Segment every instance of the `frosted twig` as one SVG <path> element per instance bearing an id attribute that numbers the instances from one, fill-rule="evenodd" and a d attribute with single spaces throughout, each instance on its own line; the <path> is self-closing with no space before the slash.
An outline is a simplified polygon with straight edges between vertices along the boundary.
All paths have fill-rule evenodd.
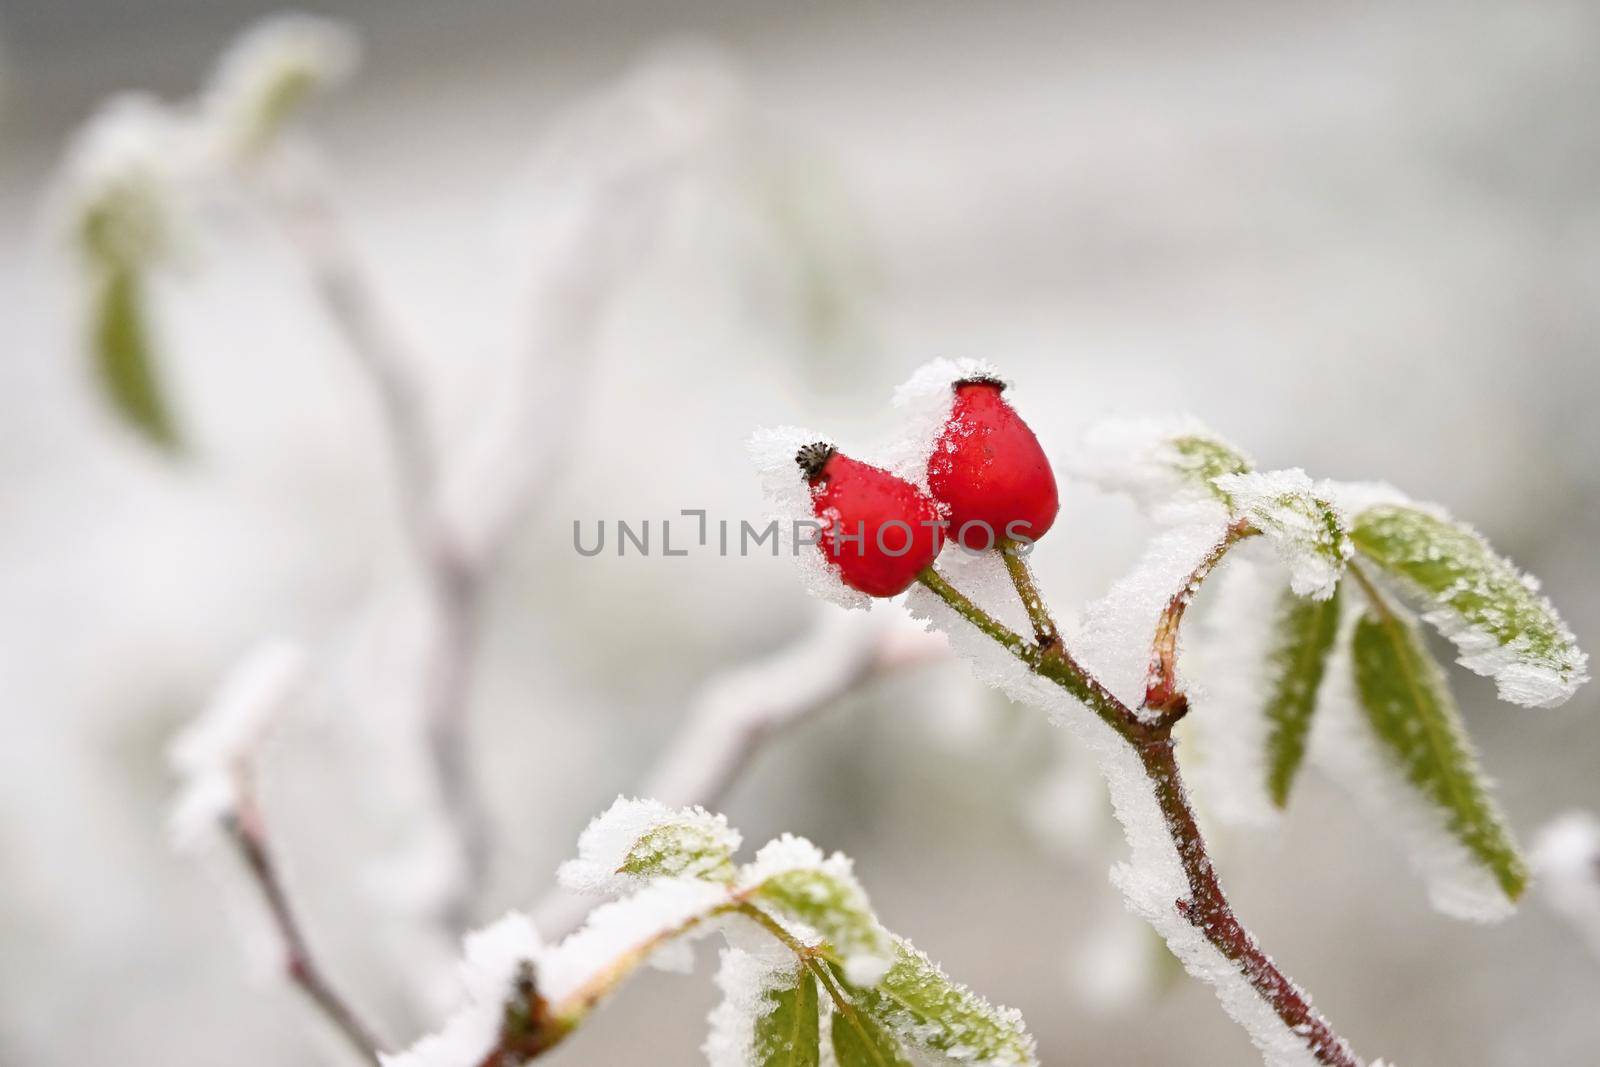
<path id="1" fill-rule="evenodd" d="M 1360 1067 L 1360 1061 L 1301 991 L 1260 948 L 1233 913 L 1215 873 L 1181 779 L 1173 750 L 1172 717 L 1148 723 L 1090 674 L 1072 656 L 1061 641 L 1043 649 L 1020 636 L 975 604 L 930 566 L 918 579 L 958 614 L 1020 659 L 1032 672 L 1060 686 L 1091 709 L 1135 749 L 1147 775 L 1187 881 L 1189 896 L 1172 902 L 1176 911 L 1234 966 L 1251 987 L 1319 1062 L 1330 1067 Z"/>
<path id="2" fill-rule="evenodd" d="M 339 995 L 325 977 L 310 950 L 268 846 L 264 821 L 256 798 L 248 767 L 236 767 L 236 805 L 225 827 L 262 894 L 283 949 L 285 973 L 364 1061 L 375 1062 L 381 1046 L 372 1029 L 362 1022 L 345 999 Z"/>
<path id="3" fill-rule="evenodd" d="M 832 706 L 849 693 L 898 668 L 939 659 L 947 653 L 942 638 L 920 631 L 878 627 L 864 636 L 854 617 L 829 614 L 828 621 L 774 656 L 741 667 L 714 681 L 696 702 L 684 726 L 649 773 L 641 793 L 673 807 L 696 806 L 716 809 L 727 791 L 769 739 Z"/>
<path id="4" fill-rule="evenodd" d="M 1043 647 L 1048 647 L 1060 642 L 1058 629 L 1038 588 L 1030 567 L 1016 542 L 1007 540 L 1000 545 L 999 549 L 1008 571 L 1032 623 L 1038 643 Z"/>
<path id="5" fill-rule="evenodd" d="M 1152 649 L 1150 678 L 1144 699 L 1144 706 L 1174 721 L 1187 712 L 1187 695 L 1179 689 L 1177 679 L 1177 641 L 1181 624 L 1186 610 L 1204 581 L 1235 544 L 1260 532 L 1248 520 L 1240 519 L 1231 524 L 1211 552 L 1201 560 L 1182 587 L 1172 596 L 1157 623 Z"/>
<path id="6" fill-rule="evenodd" d="M 882 626 L 875 618 L 829 611 L 808 634 L 770 657 L 734 669 L 707 685 L 686 716 L 683 728 L 670 740 L 660 760 L 647 772 L 639 796 L 649 797 L 671 807 L 702 807 L 714 810 L 768 742 L 781 733 L 815 717 L 873 681 L 901 669 L 944 659 L 949 651 L 941 635 L 905 626 Z M 575 927 L 590 906 L 585 900 L 553 887 L 534 910 L 539 929 L 557 935 Z"/>
<path id="7" fill-rule="evenodd" d="M 385 317 L 370 281 L 349 242 L 318 160 L 306 145 L 281 156 L 269 199 L 308 272 L 319 301 L 369 379 L 380 404 L 386 441 L 394 457 L 400 498 L 429 599 L 431 630 L 423 656 L 423 717 L 442 806 L 461 850 L 462 877 L 450 898 L 441 903 L 441 919 L 454 930 L 469 924 L 472 902 L 487 872 L 489 849 L 488 815 L 468 762 L 465 713 L 478 638 L 478 609 L 487 560 L 463 552 L 441 510 L 438 488 L 438 471 L 422 393 L 397 331 Z"/>

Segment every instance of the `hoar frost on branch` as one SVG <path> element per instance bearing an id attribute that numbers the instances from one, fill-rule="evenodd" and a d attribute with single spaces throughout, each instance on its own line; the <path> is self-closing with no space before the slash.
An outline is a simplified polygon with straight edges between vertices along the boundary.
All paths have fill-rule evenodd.
<path id="1" fill-rule="evenodd" d="M 1223 814 L 1251 816 L 1283 807 L 1306 756 L 1349 769 L 1351 789 L 1382 801 L 1377 816 L 1409 838 L 1436 904 L 1452 914 L 1484 919 L 1506 912 L 1525 886 L 1526 870 L 1477 764 L 1444 678 L 1395 593 L 1422 603 L 1424 619 L 1458 644 L 1464 666 L 1495 678 L 1501 697 L 1524 705 L 1560 703 L 1585 679 L 1585 658 L 1546 599 L 1474 533 L 1384 487 L 1312 481 L 1301 469 L 1259 472 L 1246 454 L 1193 419 L 1113 421 L 1091 430 L 1067 470 L 1133 496 L 1161 527 L 1134 570 L 1083 612 L 1081 624 L 1064 635 L 1049 614 L 1015 534 L 992 538 L 987 552 L 948 550 L 917 573 L 906 603 L 946 634 L 984 680 L 1074 729 L 1098 759 L 1131 852 L 1112 874 L 1132 910 L 1148 919 L 1191 973 L 1213 984 L 1225 1009 L 1245 1027 L 1269 1064 L 1357 1064 L 1356 1056 L 1234 916 L 1210 861 L 1174 755 L 1174 725 L 1197 708 L 1198 733 L 1225 732 L 1209 782 L 1238 778 L 1249 799 L 1217 804 Z M 964 466 L 961 483 L 991 495 L 986 515 L 1026 514 L 1038 506 L 1033 436 L 1010 440 L 1001 428 L 1017 418 L 1007 405 L 973 425 L 961 406 L 965 388 L 979 381 L 1004 389 L 998 374 L 940 361 L 917 373 L 898 397 L 926 398 L 906 413 L 907 431 L 882 453 L 882 465 L 839 469 L 877 471 L 875 496 L 833 493 L 808 432 L 759 431 L 751 446 L 775 509 L 796 525 L 816 511 L 828 530 L 855 523 L 869 535 L 912 517 L 901 501 L 931 490 L 947 519 L 956 511 L 930 473 L 953 462 Z M 1230 699 L 1226 710 L 1181 667 L 1183 617 L 1213 572 L 1254 537 L 1273 546 L 1275 561 L 1241 560 L 1234 567 L 1265 568 L 1268 580 L 1237 584 L 1238 626 L 1215 628 L 1218 643 L 1240 642 L 1241 653 L 1200 657 L 1202 668 L 1238 672 L 1214 689 Z M 844 562 L 838 541 L 801 559 L 808 589 L 847 607 L 871 598 L 876 572 Z M 953 456 L 935 450 L 933 441 L 964 442 Z"/>
<path id="2" fill-rule="evenodd" d="M 713 1067 L 767 1067 L 820 1062 L 824 1045 L 841 1066 L 908 1063 L 910 1054 L 973 1067 L 1021 1067 L 1035 1063 L 1033 1044 L 1016 1013 L 994 1006 L 953 981 L 922 954 L 881 927 L 845 856 L 824 854 L 808 841 L 787 834 L 769 843 L 742 867 L 733 860 L 741 839 L 722 818 L 698 809 L 673 810 L 652 801 L 621 798 L 580 837 L 579 858 L 563 865 L 560 877 L 572 887 L 621 896 L 593 910 L 583 927 L 553 946 L 543 944 L 524 917 L 512 915 L 466 941 L 466 1002 L 438 1033 L 424 1038 L 404 1053 L 379 1057 L 385 1067 L 480 1067 L 524 1062 L 563 1041 L 632 971 L 649 962 L 679 970 L 686 961 L 675 951 L 687 942 L 720 931 L 728 940 L 717 979 L 725 1001 L 711 1013 L 706 1052 Z"/>

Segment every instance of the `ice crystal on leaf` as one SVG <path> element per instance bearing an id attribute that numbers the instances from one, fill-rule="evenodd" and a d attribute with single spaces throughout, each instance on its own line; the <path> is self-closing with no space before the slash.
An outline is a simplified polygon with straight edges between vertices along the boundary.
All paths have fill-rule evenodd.
<path id="1" fill-rule="evenodd" d="M 1218 478 L 1251 471 L 1253 464 L 1243 452 L 1209 430 L 1198 419 L 1183 417 L 1172 419 L 1107 419 L 1091 427 L 1065 465 L 1066 472 L 1109 491 L 1127 494 L 1159 522 L 1186 518 L 1191 504 L 1215 500 L 1231 511 L 1233 504 L 1226 489 L 1216 483 Z"/>
<path id="2" fill-rule="evenodd" d="M 709 1014 L 709 1033 L 704 1049 L 710 1067 L 818 1067 L 821 1057 L 819 994 L 815 976 L 791 954 L 783 950 L 758 953 L 732 947 L 723 950 L 716 982 L 725 999 Z"/>
<path id="3" fill-rule="evenodd" d="M 1290 586 L 1297 595 L 1321 600 L 1331 597 L 1353 549 L 1341 514 L 1325 499 L 1326 491 L 1314 485 L 1303 470 L 1297 469 L 1229 474 L 1216 478 L 1213 483 L 1224 492 L 1234 514 L 1246 519 L 1272 543 L 1290 572 Z"/>
<path id="4" fill-rule="evenodd" d="M 722 881 L 733 878 L 732 857 L 742 843 L 739 833 L 728 826 L 726 818 L 697 808 L 674 810 L 656 801 L 620 797 L 585 829 L 578 840 L 578 858 L 564 862 L 557 875 L 562 885 L 573 892 L 589 895 L 613 895 L 641 885 L 651 878 L 681 876 Z"/>
<path id="5" fill-rule="evenodd" d="M 729 942 L 717 979 L 725 1001 L 711 1013 L 705 1051 L 713 1067 L 819 1067 L 824 1063 L 910 1063 L 908 1047 L 953 1063 L 1013 1067 L 1032 1065 L 1032 1043 L 1016 1013 L 996 1007 L 948 979 L 936 966 L 881 926 L 844 855 L 827 856 L 805 839 L 786 834 L 762 847 L 751 862 L 734 871 L 730 859 L 740 840 L 724 819 L 697 808 L 674 811 L 653 801 L 620 799 L 582 834 L 579 859 L 563 866 L 563 881 L 589 889 L 627 894 L 593 910 L 580 930 L 553 946 L 543 945 L 525 920 L 515 915 L 466 941 L 468 999 L 443 1028 L 400 1055 L 382 1057 L 383 1067 L 476 1067 L 498 1049 L 513 1057 L 549 1048 L 566 1035 L 634 969 L 665 960 L 679 970 L 690 970 L 689 941 L 720 929 Z M 860 1062 L 852 1052 L 871 1048 L 879 1059 Z"/>
<path id="6" fill-rule="evenodd" d="M 351 29 L 336 21 L 304 13 L 272 16 L 245 30 L 223 55 L 203 96 L 202 117 L 215 148 L 228 158 L 252 156 L 270 144 L 313 96 L 341 83 L 354 71 L 359 55 L 359 45 Z"/>
<path id="7" fill-rule="evenodd" d="M 1547 707 L 1564 703 L 1587 678 L 1587 658 L 1548 599 L 1540 595 L 1537 581 L 1494 552 L 1479 533 L 1438 510 L 1389 504 L 1372 507 L 1355 516 L 1351 531 L 1356 548 L 1390 575 L 1405 593 L 1424 604 L 1423 618 L 1451 640 L 1459 650 L 1458 662 L 1474 672 L 1494 679 L 1501 699 L 1520 705 Z"/>
<path id="8" fill-rule="evenodd" d="M 1526 877 L 1481 774 L 1437 665 L 1429 660 L 1413 623 L 1393 607 L 1394 617 L 1385 621 L 1368 613 L 1357 596 L 1349 597 L 1327 667 L 1309 747 L 1313 761 L 1344 787 L 1379 825 L 1400 839 L 1427 886 L 1430 902 L 1445 915 L 1482 922 L 1498 921 L 1512 914 L 1514 898 Z"/>

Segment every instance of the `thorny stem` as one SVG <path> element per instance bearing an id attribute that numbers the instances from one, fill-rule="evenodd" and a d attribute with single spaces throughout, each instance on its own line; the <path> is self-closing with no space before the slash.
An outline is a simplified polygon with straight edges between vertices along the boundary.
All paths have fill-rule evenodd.
<path id="1" fill-rule="evenodd" d="M 1059 641 L 1044 651 L 1030 644 L 985 612 L 930 567 L 918 579 L 964 618 L 1013 653 L 1035 673 L 1058 684 L 1090 708 L 1136 750 L 1149 779 L 1188 884 L 1189 896 L 1174 902 L 1175 910 L 1229 960 L 1290 1031 L 1300 1037 L 1318 1062 L 1329 1067 L 1360 1067 L 1360 1061 L 1300 990 L 1259 947 L 1233 912 L 1212 866 L 1195 814 L 1184 789 L 1173 749 L 1173 717 L 1147 723 L 1075 661 Z"/>
<path id="2" fill-rule="evenodd" d="M 1180 627 L 1187 607 L 1204 581 L 1235 544 L 1260 532 L 1247 520 L 1241 519 L 1232 523 L 1218 542 L 1193 570 L 1180 589 L 1172 596 L 1157 623 L 1152 649 L 1150 673 L 1151 678 L 1144 699 L 1144 707 L 1173 722 L 1187 712 L 1187 695 L 1178 688 L 1176 676 L 1177 642 Z"/>
<path id="3" fill-rule="evenodd" d="M 241 767 L 237 773 L 239 800 L 227 829 L 250 873 L 260 889 L 283 947 L 285 972 L 363 1060 L 375 1063 L 380 1045 L 372 1030 L 361 1021 L 350 1006 L 334 989 L 323 975 L 310 950 L 267 844 L 265 824 L 253 792 L 247 770 Z"/>

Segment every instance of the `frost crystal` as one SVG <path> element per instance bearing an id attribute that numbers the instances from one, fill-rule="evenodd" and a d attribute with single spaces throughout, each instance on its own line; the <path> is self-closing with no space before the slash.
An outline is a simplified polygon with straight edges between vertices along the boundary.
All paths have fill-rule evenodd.
<path id="1" fill-rule="evenodd" d="M 1353 549 L 1342 515 L 1327 501 L 1325 489 L 1314 484 L 1302 469 L 1230 474 L 1216 478 L 1213 483 L 1230 498 L 1234 514 L 1246 518 L 1269 539 L 1290 571 L 1290 586 L 1297 595 L 1323 600 L 1332 595 Z"/>
<path id="2" fill-rule="evenodd" d="M 724 998 L 709 1016 L 709 1033 L 703 1049 L 710 1067 L 745 1067 L 779 1061 L 769 1057 L 771 1050 L 762 1049 L 761 1022 L 771 1016 L 778 1006 L 773 995 L 786 988 L 792 989 L 802 977 L 800 966 L 794 955 L 769 938 L 762 950 L 751 951 L 732 946 L 723 950 L 716 982 Z M 813 986 L 809 994 L 814 1003 L 816 994 Z"/>
<path id="3" fill-rule="evenodd" d="M 1141 707 L 1151 670 L 1152 639 L 1157 623 L 1175 595 L 1194 596 L 1191 577 L 1226 534 L 1227 518 L 1218 504 L 1208 504 L 1194 514 L 1209 517 L 1160 531 L 1153 539 L 1131 573 L 1118 580 L 1106 594 L 1085 609 L 1081 624 L 1069 642 L 1080 663 L 1131 708 Z"/>
<path id="4" fill-rule="evenodd" d="M 1005 381 L 998 368 L 988 362 L 974 359 L 936 359 L 921 366 L 894 392 L 893 403 L 899 414 L 900 432 L 887 448 L 879 451 L 885 468 L 926 490 L 929 459 L 952 409 L 954 383 L 979 378 Z"/>
<path id="5" fill-rule="evenodd" d="M 1552 908 L 1572 923 L 1584 937 L 1591 951 L 1600 958 L 1600 819 L 1590 812 L 1571 811 L 1553 820 L 1540 831 L 1533 848 L 1533 863 L 1543 895 Z"/>
<path id="6" fill-rule="evenodd" d="M 612 967 L 618 959 L 636 953 L 652 956 L 673 936 L 681 934 L 692 936 L 710 932 L 710 927 L 700 922 L 729 901 L 726 886 L 690 879 L 657 879 L 633 895 L 595 908 L 582 928 L 542 954 L 537 961 L 541 994 L 555 1003 L 571 995 Z"/>
<path id="7" fill-rule="evenodd" d="M 524 915 L 513 911 L 489 926 L 469 934 L 464 941 L 464 958 L 459 973 L 466 997 L 438 1033 L 424 1037 L 399 1054 L 379 1054 L 381 1067 L 476 1067 L 499 1037 L 507 1003 L 521 964 L 536 961 L 545 949 L 531 921 Z"/>
<path id="8" fill-rule="evenodd" d="M 937 1059 L 980 1067 L 1032 1067 L 1036 1064 L 1034 1040 L 1025 1030 L 1020 1011 L 995 1005 L 949 977 L 924 954 L 902 940 L 898 942 L 895 962 L 875 988 L 857 991 L 857 1003 L 909 1045 Z"/>
<path id="9" fill-rule="evenodd" d="M 1252 464 L 1248 457 L 1190 416 L 1173 419 L 1109 419 L 1092 426 L 1063 466 L 1067 473 L 1110 491 L 1130 495 L 1144 511 L 1161 522 L 1185 520 L 1196 502 L 1216 501 L 1230 506 L 1226 492 L 1214 483 L 1218 477 L 1250 471 Z"/>
<path id="10" fill-rule="evenodd" d="M 1172 903 L 1189 895 L 1187 880 L 1161 810 L 1135 751 L 1109 726 L 1056 685 L 1029 672 L 1019 660 L 979 632 L 929 591 L 916 587 L 907 602 L 914 613 L 949 634 L 952 650 L 969 659 L 980 679 L 1039 709 L 1074 732 L 1096 758 L 1129 846 L 1129 858 L 1113 867 L 1112 882 L 1122 891 L 1129 908 L 1153 925 L 1190 974 L 1212 985 L 1226 1012 L 1244 1027 L 1270 1067 L 1310 1067 L 1315 1061 L 1300 1035 L 1289 1030 L 1234 965 L 1213 948 L 1201 933 L 1178 913 Z M 1014 592 L 993 552 L 978 557 L 958 553 L 951 555 L 950 579 L 981 607 L 1014 628 L 1027 625 Z M 1158 555 L 1175 571 L 1184 559 L 1194 559 L 1206 536 L 1219 536 L 1227 518 L 1216 505 L 1210 529 L 1179 528 Z M 1102 655 L 1104 666 L 1120 671 L 1125 689 L 1148 665 L 1149 628 L 1135 641 L 1136 659 Z M 1152 560 L 1148 580 L 1133 583 L 1141 609 L 1161 598 L 1154 595 L 1157 568 Z M 1104 611 L 1107 618 L 1144 612 Z"/>
<path id="11" fill-rule="evenodd" d="M 1311 759 L 1355 798 L 1373 820 L 1399 839 L 1405 846 L 1412 865 L 1426 883 L 1431 904 L 1440 912 L 1456 918 L 1481 922 L 1497 922 L 1514 913 L 1514 906 L 1487 867 L 1477 860 L 1451 831 L 1443 811 L 1427 802 L 1381 742 L 1363 710 L 1356 685 L 1352 635 L 1363 614 L 1361 597 L 1350 597 L 1346 604 L 1334 648 L 1328 664 L 1312 732 Z"/>
<path id="12" fill-rule="evenodd" d="M 1265 713 L 1274 684 L 1274 621 L 1286 592 L 1275 563 L 1237 557 L 1207 582 L 1207 611 L 1185 626 L 1194 640 L 1184 659 L 1193 685 L 1189 692 L 1192 711 L 1188 719 L 1196 747 L 1191 776 L 1208 813 L 1234 825 L 1271 825 L 1280 815 L 1267 791 L 1269 719 Z M 1229 556 L 1245 556 L 1252 547 L 1249 541 L 1232 549 Z"/>
<path id="13" fill-rule="evenodd" d="M 729 827 L 725 816 L 712 814 L 698 807 L 673 810 L 654 800 L 619 797 L 607 811 L 593 820 L 578 838 L 578 858 L 563 863 L 557 876 L 564 889 L 586 895 L 615 895 L 642 886 L 649 878 L 682 876 L 726 881 L 733 873 L 731 858 L 741 844 L 741 834 Z"/>
<path id="14" fill-rule="evenodd" d="M 243 762 L 253 754 L 275 722 L 301 694 L 307 681 L 307 659 L 301 647 L 285 641 L 270 641 L 258 647 L 231 670 L 201 715 L 174 740 L 169 751 L 169 762 L 184 784 L 171 814 L 171 828 L 178 847 L 190 847 L 202 839 L 235 809 L 238 801 L 236 777 Z"/>
<path id="15" fill-rule="evenodd" d="M 216 147 L 227 158 L 241 158 L 257 152 L 269 144 L 311 96 L 342 83 L 356 67 L 360 49 L 352 31 L 341 23 L 304 13 L 273 16 L 246 30 L 223 55 L 204 95 L 203 118 Z"/>
<path id="16" fill-rule="evenodd" d="M 81 257 L 99 271 L 127 270 L 150 262 L 172 252 L 176 210 L 172 189 L 191 156 L 186 131 L 172 111 L 153 97 L 126 93 L 105 103 L 76 135 L 66 157 L 57 194 L 58 208 Z"/>
<path id="17" fill-rule="evenodd" d="M 799 566 L 804 586 L 812 595 L 845 608 L 870 608 L 874 600 L 844 584 L 837 567 L 828 561 L 820 548 L 821 527 L 814 513 L 811 491 L 795 460 L 796 453 L 805 445 L 818 442 L 833 443 L 826 437 L 795 426 L 759 429 L 752 435 L 747 446 L 761 479 L 770 508 L 769 518 L 776 530 L 776 552 L 791 556 Z"/>
<path id="18" fill-rule="evenodd" d="M 795 938 L 808 946 L 828 941 L 843 958 L 848 980 L 861 985 L 874 985 L 890 966 L 891 947 L 887 933 L 877 924 L 865 891 L 855 877 L 850 859 L 838 851 L 825 858 L 819 848 L 806 839 L 786 833 L 759 849 L 754 860 L 740 871 L 737 885 L 742 893 L 754 892 L 778 911 L 777 917 Z"/>
<path id="19" fill-rule="evenodd" d="M 1405 592 L 1425 603 L 1423 618 L 1458 646 L 1458 662 L 1478 674 L 1494 678 L 1500 699 L 1520 705 L 1546 707 L 1562 705 L 1587 679 L 1587 657 L 1548 599 L 1539 594 L 1538 582 L 1502 557 L 1470 526 L 1451 520 L 1441 509 L 1379 504 L 1356 515 L 1351 531 L 1357 549 L 1395 578 Z"/>

